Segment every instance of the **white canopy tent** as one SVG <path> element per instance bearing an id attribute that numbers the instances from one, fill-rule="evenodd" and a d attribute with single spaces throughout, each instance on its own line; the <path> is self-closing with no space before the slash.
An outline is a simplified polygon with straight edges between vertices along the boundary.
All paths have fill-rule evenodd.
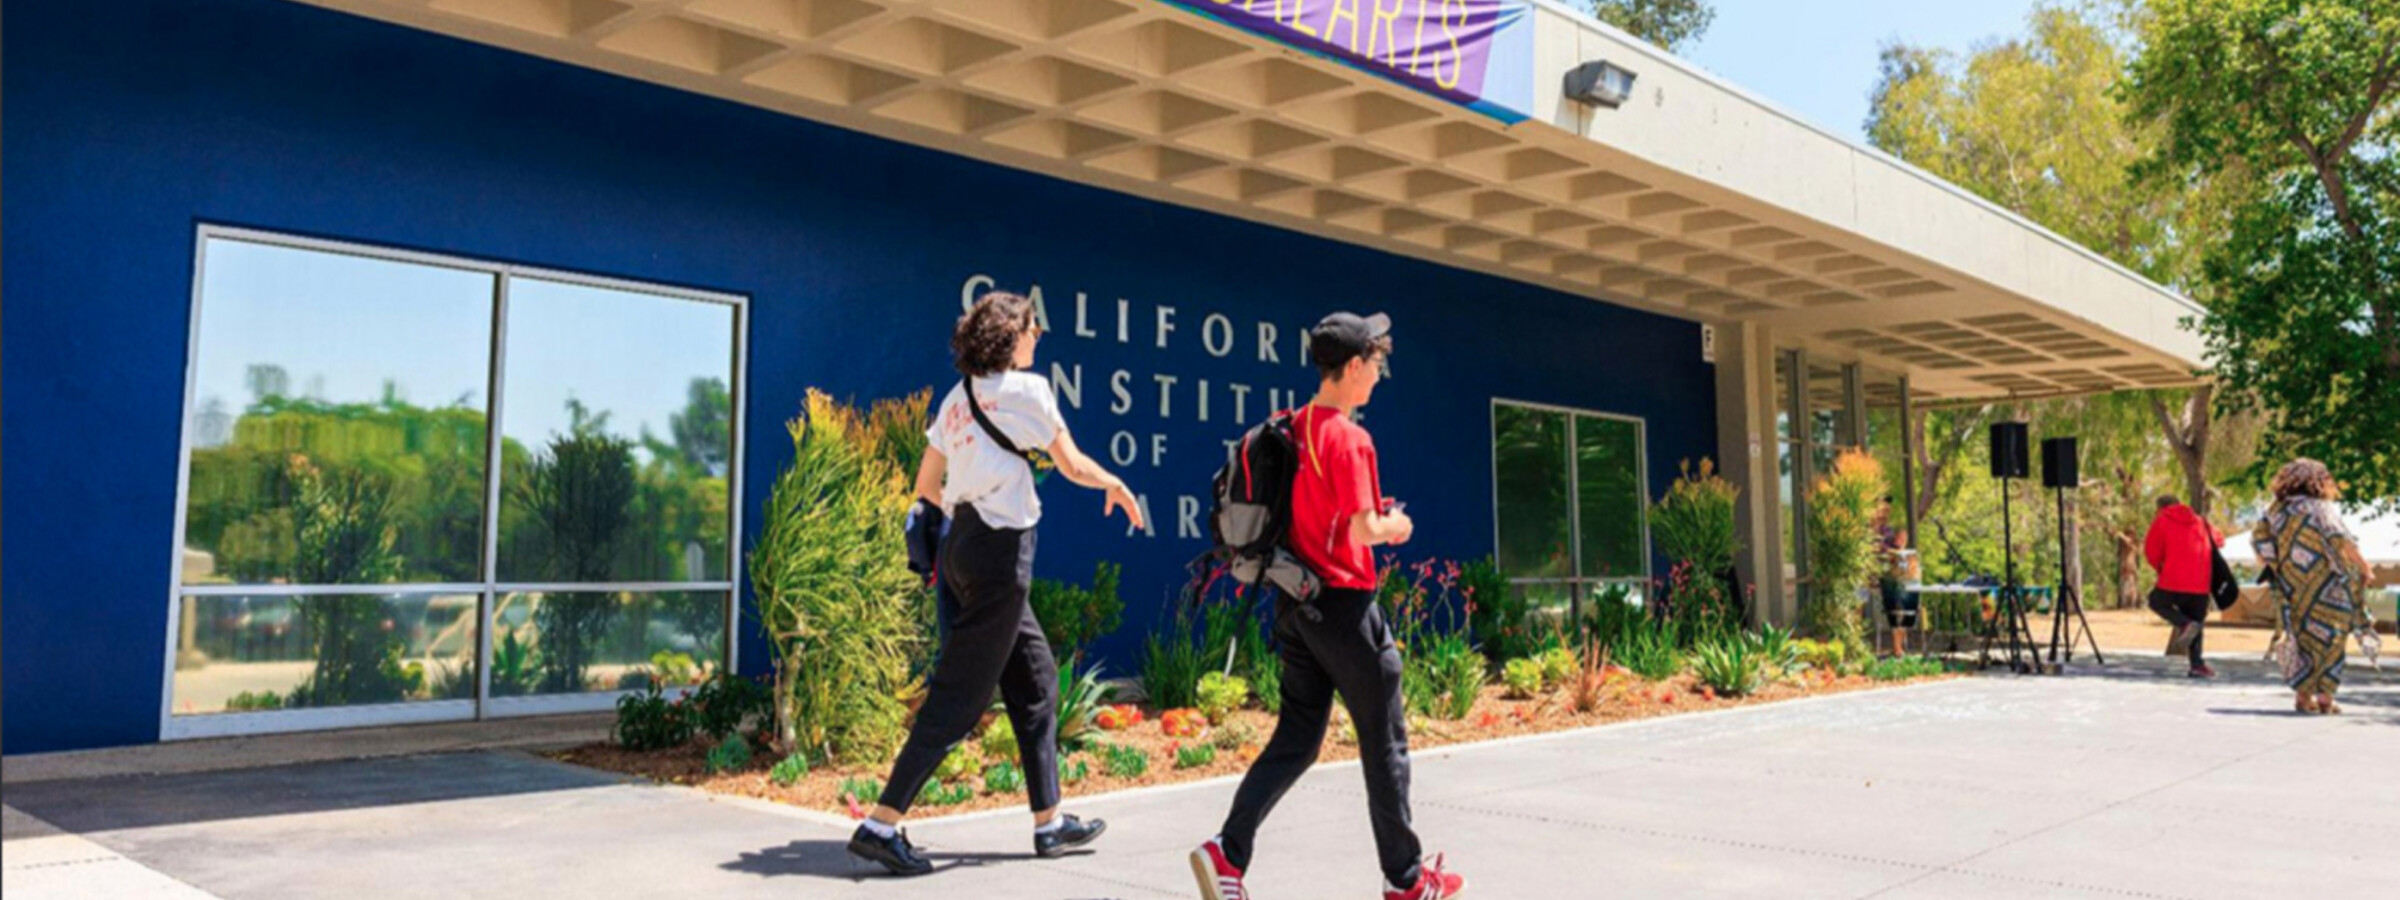
<path id="1" fill-rule="evenodd" d="M 2400 514 L 2376 514 L 2363 507 L 2345 507 L 2342 512 L 2343 521 L 2351 529 L 2369 563 L 2378 566 L 2400 566 Z M 2248 529 L 2243 529 L 2229 536 L 2223 551 L 2229 562 L 2238 565 L 2256 565 L 2257 558 Z"/>

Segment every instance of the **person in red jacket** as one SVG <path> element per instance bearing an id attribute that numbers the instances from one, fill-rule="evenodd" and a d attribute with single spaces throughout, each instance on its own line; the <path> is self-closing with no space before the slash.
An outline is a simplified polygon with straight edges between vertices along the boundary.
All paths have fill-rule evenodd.
<path id="1" fill-rule="evenodd" d="M 2189 507 L 2171 495 L 2157 498 L 2158 511 L 2145 537 L 2145 555 L 2151 567 L 2158 572 L 2157 582 L 2149 598 L 2149 608 L 2170 623 L 2175 629 L 2167 651 L 2168 655 L 2188 654 L 2191 678 L 2211 678 L 2215 674 L 2203 659 L 2203 633 L 2209 610 L 2213 552 L 2223 545 L 2224 536 Z"/>

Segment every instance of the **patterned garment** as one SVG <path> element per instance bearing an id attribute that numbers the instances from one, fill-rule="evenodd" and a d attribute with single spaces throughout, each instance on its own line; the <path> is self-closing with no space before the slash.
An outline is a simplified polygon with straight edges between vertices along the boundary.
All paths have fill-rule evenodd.
<path id="1" fill-rule="evenodd" d="M 2276 589 L 2286 631 L 2290 634 L 2300 657 L 2300 670 L 2289 686 L 2302 693 L 2331 695 L 2337 691 L 2343 674 L 2348 638 L 2360 614 L 2352 579 L 2336 541 L 2353 539 L 2329 502 L 2309 497 L 2290 497 L 2277 502 L 2254 531 L 2254 542 L 2260 562 L 2277 566 Z"/>

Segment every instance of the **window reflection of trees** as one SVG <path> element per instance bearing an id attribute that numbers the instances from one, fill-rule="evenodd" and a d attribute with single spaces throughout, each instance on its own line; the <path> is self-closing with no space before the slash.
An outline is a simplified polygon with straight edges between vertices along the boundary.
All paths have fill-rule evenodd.
<path id="1" fill-rule="evenodd" d="M 243 284 L 242 294 L 203 295 L 202 315 L 224 318 L 202 329 L 201 355 L 256 354 L 198 383 L 191 414 L 182 581 L 196 590 L 182 600 L 174 694 L 178 714 L 474 698 L 477 690 L 477 597 L 410 586 L 484 584 L 490 427 L 486 398 L 470 390 L 439 406 L 412 403 L 399 376 L 424 387 L 388 343 L 357 355 L 367 373 L 385 373 L 379 396 L 327 399 L 324 373 L 292 373 L 283 352 L 301 333 L 316 337 L 323 311 L 277 326 L 271 314 L 329 291 L 336 304 L 353 281 L 419 285 L 394 271 L 424 266 L 343 254 L 213 240 L 210 246 L 240 245 L 206 284 Z M 658 679 L 686 684 L 724 659 L 733 445 L 732 343 L 719 359 L 650 357 L 724 373 L 690 378 L 681 408 L 629 435 L 609 431 L 609 413 L 568 399 L 569 429 L 535 445 L 502 435 L 499 567 L 489 676 L 494 696 L 622 688 Z M 434 281 L 422 299 L 453 307 L 414 326 L 466 321 L 456 303 L 497 303 L 497 280 Z M 644 303 L 680 303 L 733 320 L 727 307 L 669 297 L 625 294 Z M 706 590 L 629 591 L 609 584 L 700 583 Z M 592 590 L 512 592 L 511 583 L 593 586 Z M 300 593 L 244 593 L 238 585 L 297 585 Z M 444 364 L 445 378 L 488 381 L 487 374 Z M 488 342 L 489 332 L 456 337 Z"/>

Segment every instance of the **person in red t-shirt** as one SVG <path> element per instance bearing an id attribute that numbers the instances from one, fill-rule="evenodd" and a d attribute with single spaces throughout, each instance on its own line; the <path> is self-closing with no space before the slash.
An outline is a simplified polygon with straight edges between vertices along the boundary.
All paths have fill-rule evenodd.
<path id="1" fill-rule="evenodd" d="M 2148 602 L 2151 609 L 2175 628 L 2167 651 L 2169 655 L 2187 654 L 2192 678 L 2211 678 L 2215 674 L 2203 659 L 2204 626 L 2209 613 L 2213 552 L 2223 544 L 2225 538 L 2191 508 L 2172 496 L 2162 496 L 2157 500 L 2158 512 L 2145 535 L 2145 558 L 2159 575 Z"/>
<path id="2" fill-rule="evenodd" d="M 1411 823 L 1408 798 L 1410 768 L 1401 682 L 1402 659 L 1375 600 L 1377 577 L 1371 548 L 1407 542 L 1414 524 L 1397 503 L 1381 495 L 1374 441 L 1352 418 L 1384 376 L 1391 348 L 1388 317 L 1334 313 L 1310 331 L 1309 353 L 1321 376 L 1320 391 L 1308 406 L 1291 413 L 1299 460 L 1291 500 L 1288 548 L 1319 576 L 1324 586 L 1307 609 L 1286 603 L 1274 618 L 1281 662 L 1282 711 L 1274 733 L 1239 787 L 1223 829 L 1189 857 L 1204 899 L 1250 900 L 1243 881 L 1259 826 L 1284 794 L 1318 758 L 1337 692 L 1355 722 L 1372 826 L 1389 900 L 1446 900 L 1464 890 L 1464 878 L 1444 871 L 1439 858 L 1427 862 Z"/>

